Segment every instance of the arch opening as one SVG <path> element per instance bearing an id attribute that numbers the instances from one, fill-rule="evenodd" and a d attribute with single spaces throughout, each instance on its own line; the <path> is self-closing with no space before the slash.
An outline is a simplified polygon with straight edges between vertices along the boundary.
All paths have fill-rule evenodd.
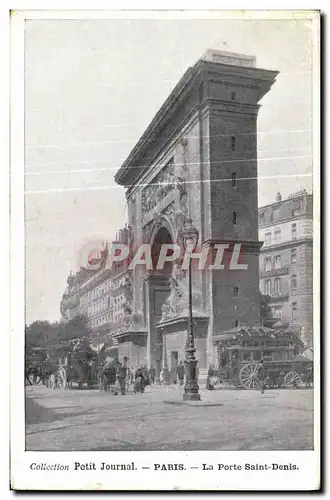
<path id="1" fill-rule="evenodd" d="M 152 263 L 154 271 L 157 271 L 157 266 L 162 246 L 169 244 L 173 244 L 173 239 L 168 229 L 163 225 L 157 232 L 154 239 L 151 250 Z M 170 261 L 166 261 L 162 269 L 157 272 L 162 273 L 166 276 L 170 276 L 172 272 L 172 267 L 173 263 Z M 173 250 L 168 248 L 167 253 L 168 257 L 169 256 L 173 255 Z"/>

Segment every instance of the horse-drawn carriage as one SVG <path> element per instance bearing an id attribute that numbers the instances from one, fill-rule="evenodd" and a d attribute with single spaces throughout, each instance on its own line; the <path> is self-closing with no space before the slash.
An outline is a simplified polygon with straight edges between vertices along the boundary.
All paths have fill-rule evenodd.
<path id="1" fill-rule="evenodd" d="M 92 349 L 92 348 L 87 338 L 73 339 L 52 347 L 52 351 L 57 362 L 56 367 L 52 374 L 52 378 L 61 382 L 54 387 L 63 387 L 63 388 L 76 386 L 79 390 L 84 387 L 91 388 L 99 388 L 100 357 L 99 352 Z"/>
<path id="2" fill-rule="evenodd" d="M 73 339 L 69 341 L 65 341 L 55 345 L 54 344 L 47 347 L 42 354 L 38 356 L 34 355 L 26 360 L 25 375 L 26 381 L 30 384 L 37 384 L 41 382 L 45 385 L 51 388 L 63 388 L 76 386 L 79 388 L 86 386 L 89 388 L 99 388 L 99 367 L 102 356 L 92 348 L 87 339 L 82 339 Z"/>
<path id="3" fill-rule="evenodd" d="M 217 348 L 218 352 L 218 365 L 213 374 L 221 382 L 225 382 L 244 389 L 255 389 L 259 387 L 257 372 L 258 372 L 258 364 L 262 359 L 265 373 L 264 386 L 271 388 L 278 388 L 282 387 L 291 388 L 298 387 L 303 384 L 307 387 L 313 384 L 313 361 L 303 354 L 298 353 L 302 346 L 293 331 L 284 332 L 261 327 L 259 328 L 236 328 L 224 334 L 218 336 Z"/>

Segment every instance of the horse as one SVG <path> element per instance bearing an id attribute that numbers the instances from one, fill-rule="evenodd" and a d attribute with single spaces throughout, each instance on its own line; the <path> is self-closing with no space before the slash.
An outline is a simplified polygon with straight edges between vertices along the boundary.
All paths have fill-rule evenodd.
<path id="1" fill-rule="evenodd" d="M 43 372 L 42 368 L 33 364 L 28 366 L 25 369 L 25 379 L 29 384 L 30 385 L 38 385 L 42 380 L 42 376 Z"/>

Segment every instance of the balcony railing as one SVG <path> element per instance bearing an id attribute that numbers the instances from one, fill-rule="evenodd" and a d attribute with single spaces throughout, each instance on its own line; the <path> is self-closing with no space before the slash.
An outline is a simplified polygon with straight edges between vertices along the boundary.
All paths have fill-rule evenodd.
<path id="1" fill-rule="evenodd" d="M 264 270 L 260 272 L 260 277 L 262 278 L 275 277 L 279 276 L 288 275 L 289 273 L 289 268 L 287 267 L 283 267 L 276 269 L 275 268 L 266 271 Z"/>
<path id="2" fill-rule="evenodd" d="M 277 302 L 281 301 L 283 302 L 289 300 L 289 294 L 287 293 L 278 293 L 280 294 L 271 293 L 269 301 L 272 302 Z"/>

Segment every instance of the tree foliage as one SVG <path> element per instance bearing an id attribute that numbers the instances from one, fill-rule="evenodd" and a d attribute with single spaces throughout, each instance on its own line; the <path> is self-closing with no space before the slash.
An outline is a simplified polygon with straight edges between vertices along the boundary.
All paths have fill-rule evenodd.
<path id="1" fill-rule="evenodd" d="M 86 317 L 82 315 L 79 315 L 66 323 L 62 322 L 55 322 L 51 323 L 47 321 L 36 321 L 25 327 L 25 348 L 26 356 L 41 359 L 45 359 L 48 350 L 54 345 L 63 341 L 67 341 L 74 338 L 81 338 L 89 335 L 90 331 L 87 325 Z"/>

